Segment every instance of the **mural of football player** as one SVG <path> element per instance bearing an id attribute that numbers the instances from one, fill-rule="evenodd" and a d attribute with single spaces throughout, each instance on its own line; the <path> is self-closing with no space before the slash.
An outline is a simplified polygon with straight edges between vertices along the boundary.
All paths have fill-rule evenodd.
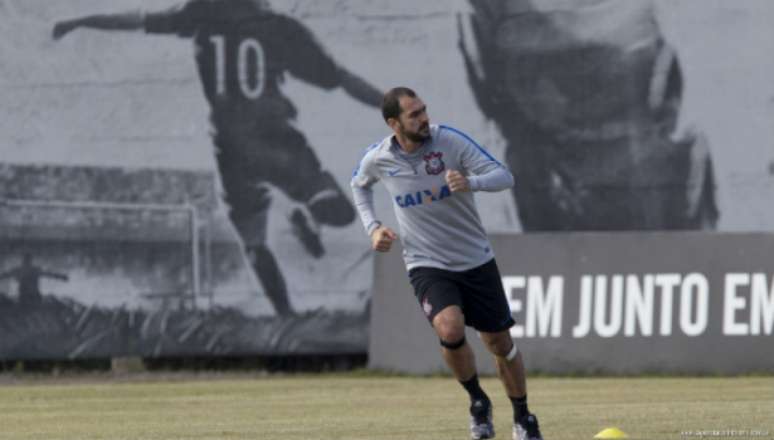
<path id="1" fill-rule="evenodd" d="M 68 275 L 47 270 L 34 264 L 31 254 L 24 254 L 20 265 L 10 269 L 0 274 L 0 280 L 7 279 L 14 279 L 18 285 L 18 300 L 20 305 L 29 306 L 39 306 L 42 301 L 42 295 L 40 287 L 40 282 L 41 278 L 49 278 L 67 282 L 69 279 Z"/>
<path id="2" fill-rule="evenodd" d="M 460 48 L 474 95 L 483 113 L 498 126 L 506 142 L 506 158 L 517 180 L 513 194 L 524 231 L 577 230 L 661 230 L 714 228 L 718 218 L 712 165 L 705 136 L 695 130 L 679 127 L 683 79 L 676 53 L 663 38 L 650 0 L 469 0 L 474 10 L 469 17 L 459 16 Z"/>
<path id="3" fill-rule="evenodd" d="M 282 315 L 295 314 L 288 298 L 286 283 L 274 256 L 267 244 L 267 213 L 271 200 L 268 184 L 280 189 L 302 207 L 292 212 L 290 219 L 294 232 L 309 253 L 318 258 L 325 254 L 319 235 L 319 225 L 342 226 L 350 224 L 356 216 L 353 207 L 331 174 L 321 168 L 321 164 L 303 134 L 292 125 L 298 111 L 280 88 L 286 73 L 327 90 L 341 88 L 355 99 L 370 106 L 380 107 L 383 93 L 333 60 L 306 27 L 296 19 L 273 11 L 267 1 L 257 0 L 190 0 L 170 9 L 153 12 L 130 11 L 123 13 L 87 16 L 60 21 L 53 27 L 53 38 L 59 39 L 77 28 L 90 28 L 108 31 L 125 30 L 143 30 L 149 34 L 166 34 L 194 40 L 197 67 L 204 93 L 211 107 L 210 115 L 217 163 L 232 221 L 241 237 L 254 270 L 277 312 Z"/>

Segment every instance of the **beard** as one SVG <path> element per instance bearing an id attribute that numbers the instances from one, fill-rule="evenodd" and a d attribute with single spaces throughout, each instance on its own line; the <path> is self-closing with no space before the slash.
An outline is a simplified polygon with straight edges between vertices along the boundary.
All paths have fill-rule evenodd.
<path id="1" fill-rule="evenodd" d="M 401 133 L 404 137 L 414 142 L 423 142 L 430 138 L 429 124 L 422 125 L 417 131 L 410 131 L 403 128 Z"/>

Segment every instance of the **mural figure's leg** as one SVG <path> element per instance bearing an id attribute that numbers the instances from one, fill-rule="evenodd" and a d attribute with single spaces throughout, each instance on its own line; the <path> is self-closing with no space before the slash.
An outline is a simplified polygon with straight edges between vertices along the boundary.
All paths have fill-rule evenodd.
<path id="1" fill-rule="evenodd" d="M 246 249 L 252 266 L 264 289 L 267 297 L 270 301 L 278 315 L 283 316 L 291 316 L 295 314 L 289 301 L 286 284 L 275 257 L 269 248 L 264 244 L 251 246 Z"/>

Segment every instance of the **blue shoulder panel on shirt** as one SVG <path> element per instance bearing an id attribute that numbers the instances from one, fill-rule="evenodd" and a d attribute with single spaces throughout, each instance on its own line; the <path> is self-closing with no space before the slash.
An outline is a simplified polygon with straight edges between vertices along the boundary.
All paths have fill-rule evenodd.
<path id="1" fill-rule="evenodd" d="M 359 170 L 363 160 L 368 153 L 370 151 L 377 147 L 380 143 L 375 143 L 366 148 L 366 149 L 359 160 L 357 165 L 354 170 L 353 175 L 353 177 L 357 176 Z"/>
<path id="2" fill-rule="evenodd" d="M 443 125 L 439 125 L 439 128 L 449 130 L 465 139 L 471 143 L 485 156 L 499 165 L 503 165 L 498 161 L 492 156 L 481 146 L 474 140 L 469 136 L 461 131 L 449 126 Z"/>

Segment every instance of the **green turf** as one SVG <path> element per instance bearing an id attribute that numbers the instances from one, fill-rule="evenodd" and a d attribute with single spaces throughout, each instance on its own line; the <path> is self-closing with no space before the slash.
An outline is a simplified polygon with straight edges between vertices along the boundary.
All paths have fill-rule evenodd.
<path id="1" fill-rule="evenodd" d="M 179 376 L 115 381 L 109 377 L 85 379 L 5 381 L 0 387 L 0 439 L 258 439 L 262 440 L 365 439 L 467 439 L 466 395 L 452 379 L 440 377 L 424 378 L 344 375 L 255 377 L 228 375 L 202 378 Z M 681 437 L 681 430 L 752 430 L 769 431 L 766 436 L 704 437 L 711 438 L 774 439 L 774 377 L 746 377 L 738 378 L 535 378 L 530 381 L 530 408 L 539 415 L 546 440 L 588 440 L 605 427 L 618 426 L 634 439 L 673 439 L 702 437 Z M 488 378 L 482 381 L 495 403 L 495 421 L 499 439 L 510 439 L 510 407 L 496 379 Z"/>

